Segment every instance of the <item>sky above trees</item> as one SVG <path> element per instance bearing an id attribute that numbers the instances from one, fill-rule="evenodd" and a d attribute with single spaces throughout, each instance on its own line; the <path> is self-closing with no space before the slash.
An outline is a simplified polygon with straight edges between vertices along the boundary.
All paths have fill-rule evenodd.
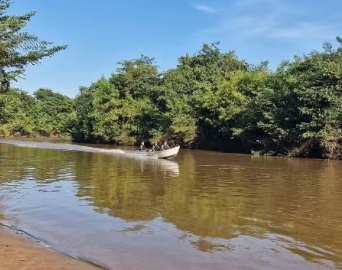
<path id="1" fill-rule="evenodd" d="M 9 12 L 17 16 L 32 11 L 38 11 L 25 30 L 36 35 L 45 40 L 50 40 L 58 44 L 68 44 L 68 49 L 51 58 L 44 59 L 40 65 L 28 67 L 25 79 L 11 85 L 32 93 L 42 86 L 72 97 L 77 94 L 80 86 L 88 86 L 102 75 L 108 77 L 116 70 L 118 61 L 136 58 L 143 54 L 155 58 L 161 71 L 175 67 L 179 57 L 187 53 L 193 55 L 201 49 L 203 43 L 219 41 L 222 51 L 234 50 L 239 58 L 255 64 L 268 59 L 271 68 L 275 68 L 283 59 L 292 59 L 294 55 L 301 55 L 314 49 L 321 50 L 323 42 L 328 41 L 334 43 L 336 36 L 341 35 L 340 31 L 342 22 L 340 11 L 342 7 L 342 2 L 338 0 L 319 1 L 243 0 L 228 1 L 222 0 L 198 1 L 122 0 L 111 1 L 103 0 L 94 1 L 90 0 L 75 1 L 63 0 L 51 0 L 47 1 L 35 0 L 15 0 Z"/>

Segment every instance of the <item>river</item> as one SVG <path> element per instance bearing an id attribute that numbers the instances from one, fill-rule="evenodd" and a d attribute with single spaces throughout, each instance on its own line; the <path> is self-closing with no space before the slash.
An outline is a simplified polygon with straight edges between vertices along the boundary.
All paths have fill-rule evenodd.
<path id="1" fill-rule="evenodd" d="M 123 154 L 107 146 L 9 140 L 1 139 L 0 144 L 0 219 L 3 224 L 25 231 L 57 249 L 68 254 L 86 259 L 110 269 L 214 269 L 337 269 L 342 267 L 342 162 L 307 159 L 296 159 L 243 155 L 181 149 L 177 157 L 171 160 L 137 157 L 133 154 Z"/>

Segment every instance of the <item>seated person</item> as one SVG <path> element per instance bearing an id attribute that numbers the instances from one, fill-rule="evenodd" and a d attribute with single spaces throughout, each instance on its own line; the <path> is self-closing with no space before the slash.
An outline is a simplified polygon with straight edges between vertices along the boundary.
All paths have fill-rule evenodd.
<path id="1" fill-rule="evenodd" d="M 159 143 L 154 143 L 152 147 L 152 151 L 160 151 L 161 150 L 159 145 L 157 144 Z"/>
<path id="2" fill-rule="evenodd" d="M 142 141 L 140 147 L 140 151 L 146 151 L 146 147 L 145 146 L 144 141 Z"/>
<path id="3" fill-rule="evenodd" d="M 167 141 L 165 141 L 162 146 L 161 149 L 161 150 L 165 150 L 170 149 L 169 145 L 168 145 Z"/>

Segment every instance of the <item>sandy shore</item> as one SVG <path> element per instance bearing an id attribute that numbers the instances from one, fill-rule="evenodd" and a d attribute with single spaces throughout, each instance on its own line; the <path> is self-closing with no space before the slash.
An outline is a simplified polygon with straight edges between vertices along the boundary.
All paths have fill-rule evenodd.
<path id="1" fill-rule="evenodd" d="M 53 270 L 57 269 L 72 270 L 96 270 L 103 269 L 82 261 L 69 257 L 43 245 L 32 239 L 30 239 L 26 236 L 22 234 L 17 234 L 0 226 L 0 270 Z"/>

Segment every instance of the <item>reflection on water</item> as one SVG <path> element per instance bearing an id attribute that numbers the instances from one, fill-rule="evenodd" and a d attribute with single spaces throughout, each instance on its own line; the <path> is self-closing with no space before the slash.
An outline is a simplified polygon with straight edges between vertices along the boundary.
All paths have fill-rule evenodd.
<path id="1" fill-rule="evenodd" d="M 287 159 L 182 150 L 174 161 L 120 155 L 114 152 L 110 155 L 73 145 L 71 151 L 61 151 L 61 145 L 49 146 L 50 149 L 22 147 L 15 143 L 0 144 L 0 201 L 6 217 L 5 221 L 42 238 L 60 248 L 74 254 L 88 258 L 109 268 L 140 269 L 287 269 L 322 269 L 342 266 L 342 180 L 342 163 L 317 160 Z"/>

